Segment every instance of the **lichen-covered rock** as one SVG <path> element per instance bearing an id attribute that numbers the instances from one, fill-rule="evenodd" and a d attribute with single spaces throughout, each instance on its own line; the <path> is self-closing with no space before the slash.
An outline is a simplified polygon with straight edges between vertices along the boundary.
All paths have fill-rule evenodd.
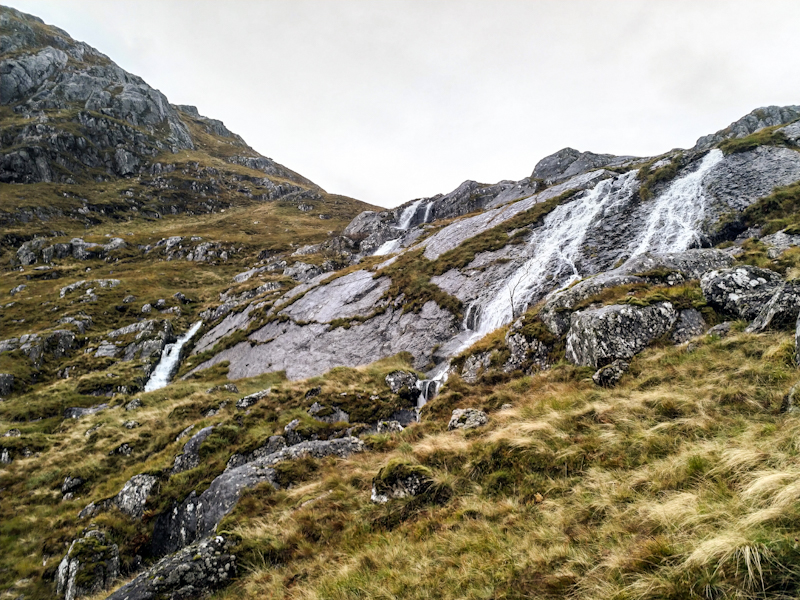
<path id="1" fill-rule="evenodd" d="M 679 317 L 671 336 L 673 343 L 680 344 L 685 342 L 703 333 L 707 326 L 700 312 L 693 308 L 685 309 L 680 312 Z"/>
<path id="2" fill-rule="evenodd" d="M 596 368 L 610 363 L 617 359 L 627 360 L 643 350 L 654 340 L 669 332 L 677 320 L 677 313 L 670 302 L 661 302 L 645 307 L 630 305 L 611 305 L 596 309 L 589 309 L 572 315 L 571 326 L 566 339 L 566 358 L 578 366 L 591 366 Z"/>
<path id="3" fill-rule="evenodd" d="M 173 600 L 192 600 L 203 597 L 230 583 L 237 573 L 236 556 L 232 554 L 233 542 L 222 536 L 214 536 L 195 543 L 170 556 L 163 558 L 132 581 L 111 594 L 107 600 L 154 600 L 162 598 Z"/>
<path id="4" fill-rule="evenodd" d="M 800 365 L 800 313 L 798 316 L 795 326 L 795 364 Z"/>
<path id="5" fill-rule="evenodd" d="M 183 447 L 183 453 L 175 458 L 171 474 L 176 474 L 196 467 L 200 464 L 199 452 L 202 442 L 210 435 L 214 428 L 214 425 L 203 428 L 191 438 Z"/>
<path id="6" fill-rule="evenodd" d="M 72 493 L 79 489 L 85 482 L 81 477 L 76 477 L 66 476 L 62 484 L 61 490 L 62 494 Z"/>
<path id="7" fill-rule="evenodd" d="M 710 328 L 706 333 L 707 336 L 715 336 L 720 338 L 724 338 L 731 333 L 733 323 L 729 321 L 724 322 Z"/>
<path id="8" fill-rule="evenodd" d="M 463 429 L 472 429 L 488 424 L 488 417 L 486 413 L 477 409 L 471 408 L 465 409 L 454 409 L 450 420 L 448 424 L 448 430 Z"/>
<path id="9" fill-rule="evenodd" d="M 371 501 L 375 503 L 385 503 L 390 500 L 419 495 L 428 490 L 433 483 L 430 470 L 421 465 L 411 464 L 402 460 L 395 459 L 389 462 L 385 467 L 381 468 L 377 475 L 373 479 L 372 486 Z"/>
<path id="10" fill-rule="evenodd" d="M 784 329 L 795 325 L 800 311 L 800 282 L 791 281 L 785 283 L 777 289 L 767 303 L 763 306 L 754 320 L 746 329 L 747 333 L 761 332 L 767 329 Z"/>
<path id="11" fill-rule="evenodd" d="M 800 384 L 795 384 L 789 391 L 783 399 L 780 410 L 784 413 L 796 413 L 800 412 Z"/>
<path id="12" fill-rule="evenodd" d="M 469 355 L 465 361 L 461 371 L 461 378 L 467 383 L 472 384 L 476 383 L 482 372 L 489 367 L 491 360 L 490 352 L 477 352 L 479 353 Z"/>
<path id="13" fill-rule="evenodd" d="M 396 420 L 391 420 L 387 421 L 379 421 L 377 424 L 377 431 L 379 434 L 386 433 L 397 433 L 403 431 L 404 427 Z"/>
<path id="14" fill-rule="evenodd" d="M 731 266 L 734 258 L 722 251 L 713 249 L 693 249 L 684 252 L 659 254 L 646 252 L 627 261 L 619 267 L 586 279 L 564 290 L 560 290 L 549 297 L 539 314 L 541 320 L 554 335 L 564 335 L 570 327 L 570 314 L 576 305 L 608 288 L 639 283 L 655 283 L 672 285 L 700 278 L 705 272 Z"/>
<path id="15" fill-rule="evenodd" d="M 783 283 L 781 276 L 773 271 L 752 266 L 745 265 L 728 269 L 714 270 L 707 273 L 701 278 L 701 288 L 707 302 L 714 308 L 728 314 L 750 321 L 755 319 L 777 290 Z"/>
<path id="16" fill-rule="evenodd" d="M 243 410 L 248 408 L 252 406 L 260 400 L 266 397 L 270 394 L 271 388 L 267 388 L 267 389 L 259 391 L 244 397 L 238 400 L 236 404 L 237 409 Z"/>
<path id="17" fill-rule="evenodd" d="M 122 488 L 113 501 L 115 505 L 120 511 L 134 519 L 141 519 L 147 499 L 158 478 L 152 475 L 140 474 L 132 477 Z"/>
<path id="18" fill-rule="evenodd" d="M 84 536 L 73 541 L 67 553 L 59 565 L 56 578 L 57 588 L 57 594 L 69 600 L 97 593 L 110 587 L 119 574 L 119 553 L 117 544 L 108 544 L 104 532 L 94 530 L 87 532 Z"/>
<path id="19" fill-rule="evenodd" d="M 549 353 L 550 355 L 550 348 L 539 340 L 534 338 L 530 339 L 526 338 L 521 332 L 517 332 L 516 323 L 508 332 L 505 337 L 505 343 L 510 352 L 510 356 L 501 369 L 505 372 L 510 372 L 518 370 L 547 369 L 550 364 Z"/>
<path id="20" fill-rule="evenodd" d="M 168 510 L 157 517 L 153 533 L 152 550 L 155 555 L 167 554 L 214 533 L 218 524 L 235 506 L 243 490 L 265 482 L 277 488 L 277 475 L 274 466 L 280 462 L 304 456 L 319 458 L 327 456 L 345 457 L 364 450 L 364 443 L 357 438 L 347 437 L 326 441 L 309 441 L 283 448 L 267 455 L 253 453 L 253 460 L 242 464 L 240 459 L 234 462 L 237 466 L 229 468 L 213 480 L 207 489 L 198 495 L 193 491 L 183 502 L 174 505 Z"/>
<path id="21" fill-rule="evenodd" d="M 593 374 L 592 379 L 595 384 L 604 387 L 612 387 L 616 385 L 629 368 L 630 364 L 626 362 L 618 359 L 607 365 L 602 367 L 598 371 Z"/>
<path id="22" fill-rule="evenodd" d="M 392 393 L 404 396 L 409 396 L 413 394 L 413 390 L 417 389 L 417 385 L 418 377 L 414 372 L 397 370 L 386 375 L 385 380 Z"/>

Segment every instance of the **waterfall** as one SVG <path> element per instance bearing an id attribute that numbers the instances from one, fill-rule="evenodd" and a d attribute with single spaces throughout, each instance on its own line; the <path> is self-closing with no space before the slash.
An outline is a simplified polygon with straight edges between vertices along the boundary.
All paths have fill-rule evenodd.
<path id="1" fill-rule="evenodd" d="M 404 231 L 409 228 L 419 206 L 423 200 L 419 199 L 404 209 L 398 221 L 397 229 Z"/>
<path id="2" fill-rule="evenodd" d="M 703 181 L 706 174 L 723 160 L 723 153 L 718 149 L 713 149 L 703 158 L 697 170 L 671 183 L 664 193 L 653 200 L 643 235 L 633 242 L 632 257 L 648 251 L 658 253 L 683 251 L 700 242 L 698 228 L 705 214 L 706 199 L 703 187 Z"/>
<path id="3" fill-rule="evenodd" d="M 162 352 L 161 357 L 145 386 L 144 391 L 149 392 L 165 387 L 177 370 L 180 359 L 181 350 L 184 344 L 195 335 L 202 325 L 202 321 L 198 321 L 184 334 L 173 344 L 167 344 Z"/>
<path id="4" fill-rule="evenodd" d="M 434 205 L 434 201 L 432 201 L 427 204 L 423 220 L 423 223 L 428 223 L 431 209 Z"/>
<path id="5" fill-rule="evenodd" d="M 475 331 L 481 337 L 511 321 L 514 315 L 522 313 L 531 297 L 559 285 L 567 285 L 582 277 L 575 263 L 581 253 L 582 245 L 589 227 L 603 210 L 629 199 L 636 185 L 636 171 L 631 171 L 619 177 L 602 181 L 582 197 L 557 207 L 545 217 L 543 225 L 535 231 L 528 245 L 530 257 L 497 292 L 493 298 L 481 308 Z"/>

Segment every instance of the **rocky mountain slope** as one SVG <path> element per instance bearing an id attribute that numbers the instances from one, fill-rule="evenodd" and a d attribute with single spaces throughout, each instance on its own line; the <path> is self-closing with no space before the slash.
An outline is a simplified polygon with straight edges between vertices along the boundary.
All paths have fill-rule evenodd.
<path id="1" fill-rule="evenodd" d="M 467 181 L 452 192 L 415 200 L 388 212 L 332 194 L 254 151 L 221 124 L 167 98 L 96 51 L 30 15 L 0 7 L 0 217 L 3 221 L 0 296 L 0 596 L 11 598 L 432 598 L 788 598 L 797 596 L 796 439 L 800 239 L 800 106 L 760 108 L 688 149 L 642 158 L 563 150 L 538 162 L 529 178 L 490 184 Z"/>

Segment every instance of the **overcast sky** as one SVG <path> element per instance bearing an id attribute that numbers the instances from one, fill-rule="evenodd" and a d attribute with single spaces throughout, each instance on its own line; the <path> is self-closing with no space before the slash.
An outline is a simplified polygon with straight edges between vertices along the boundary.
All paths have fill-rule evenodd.
<path id="1" fill-rule="evenodd" d="M 654 155 L 676 147 L 690 147 L 702 135 L 718 130 L 759 106 L 800 104 L 799 1 L 620 0 L 458 1 L 303 0 L 231 1 L 1 0 L 6 4 L 36 15 L 93 46 L 167 95 L 171 102 L 196 105 L 203 115 L 220 119 L 259 152 L 304 175 L 328 190 L 389 207 L 416 198 L 450 191 L 467 178 L 489 183 L 528 176 L 539 159 L 564 147 L 618 154 Z"/>

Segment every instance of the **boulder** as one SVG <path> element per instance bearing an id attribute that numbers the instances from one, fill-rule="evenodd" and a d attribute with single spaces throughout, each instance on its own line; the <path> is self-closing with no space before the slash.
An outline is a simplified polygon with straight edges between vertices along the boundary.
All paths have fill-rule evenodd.
<path id="1" fill-rule="evenodd" d="M 193 544 L 170 556 L 164 558 L 109 596 L 107 600 L 153 600 L 157 598 L 168 598 L 172 600 L 193 600 L 204 596 L 215 590 L 225 586 L 236 576 L 236 556 L 232 554 L 233 543 L 223 536 L 213 536 Z"/>
<path id="2" fill-rule="evenodd" d="M 784 413 L 796 413 L 800 412 L 800 384 L 795 384 L 786 395 L 783 399 L 780 411 Z"/>
<path id="3" fill-rule="evenodd" d="M 331 407 L 322 406 L 319 402 L 315 402 L 307 411 L 311 417 L 318 421 L 330 424 L 341 423 L 339 422 L 349 423 L 349 414 L 335 406 Z"/>
<path id="4" fill-rule="evenodd" d="M 373 479 L 371 497 L 371 501 L 375 503 L 385 503 L 390 500 L 419 495 L 427 491 L 433 483 L 430 470 L 421 465 L 411 464 L 401 460 L 394 459 L 381 469 Z"/>
<path id="5" fill-rule="evenodd" d="M 725 313 L 750 321 L 754 320 L 783 283 L 781 276 L 773 271 L 752 266 L 746 265 L 728 269 L 712 270 L 701 277 L 701 288 L 707 302 L 714 308 Z"/>
<path id="6" fill-rule="evenodd" d="M 761 332 L 767 329 L 785 329 L 796 324 L 797 318 L 800 313 L 800 282 L 792 281 L 785 283 L 777 289 L 767 303 L 763 306 L 754 320 L 744 331 L 750 333 Z"/>
<path id="7" fill-rule="evenodd" d="M 85 483 L 84 479 L 79 477 L 75 477 L 67 476 L 62 484 L 61 490 L 62 494 L 73 493 L 78 489 Z"/>
<path id="8" fill-rule="evenodd" d="M 597 368 L 610 363 L 617 359 L 627 360 L 643 350 L 654 340 L 669 332 L 677 321 L 678 315 L 670 302 L 659 302 L 646 307 L 630 305 L 611 305 L 595 309 L 589 309 L 572 315 L 570 328 L 566 340 L 566 358 L 578 366 L 591 366 Z"/>
<path id="9" fill-rule="evenodd" d="M 679 315 L 678 320 L 671 335 L 672 342 L 679 345 L 703 333 L 707 326 L 700 312 L 693 308 L 682 310 Z"/>
<path id="10" fill-rule="evenodd" d="M 175 474 L 197 467 L 200 461 L 199 456 L 200 447 L 203 441 L 210 435 L 214 428 L 214 425 L 203 428 L 190 439 L 183 447 L 183 453 L 175 458 L 171 474 Z"/>
<path id="11" fill-rule="evenodd" d="M 72 542 L 67 553 L 59 565 L 56 578 L 58 596 L 70 600 L 83 596 L 95 594 L 110 587 L 119 575 L 119 553 L 117 544 L 108 544 L 104 532 L 93 530 Z"/>
<path id="12" fill-rule="evenodd" d="M 618 359 L 601 368 L 591 377 L 595 384 L 604 387 L 612 387 L 616 385 L 625 373 L 629 369 L 630 363 Z"/>
<path id="13" fill-rule="evenodd" d="M 81 519 L 95 516 L 105 510 L 116 508 L 133 519 L 141 519 L 148 496 L 159 479 L 152 475 L 140 474 L 134 476 L 127 482 L 116 496 L 90 504 L 78 514 Z"/>
<path id="14" fill-rule="evenodd" d="M 550 349 L 538 339 L 532 339 L 528 340 L 522 333 L 517 332 L 513 326 L 505 336 L 505 342 L 510 352 L 510 356 L 501 369 L 505 372 L 510 372 L 518 370 L 545 369 L 550 365 L 550 361 L 549 357 Z"/>
<path id="15" fill-rule="evenodd" d="M 109 408 L 109 404 L 101 404 L 88 408 L 72 407 L 65 409 L 63 415 L 65 419 L 77 419 L 100 412 Z"/>
<path id="16" fill-rule="evenodd" d="M 392 433 L 397 433 L 403 431 L 404 427 L 396 420 L 391 420 L 387 421 L 379 421 L 377 424 L 377 431 L 379 434 Z"/>
<path id="17" fill-rule="evenodd" d="M 730 334 L 732 327 L 733 323 L 729 321 L 726 321 L 722 323 L 712 327 L 706 332 L 706 336 L 715 336 L 721 338 L 723 338 Z"/>
<path id="18" fill-rule="evenodd" d="M 270 394 L 270 388 L 259 391 L 244 397 L 240 399 L 236 402 L 236 408 L 243 410 L 248 408 L 252 406 L 260 400 L 264 398 Z"/>
<path id="19" fill-rule="evenodd" d="M 152 552 L 157 555 L 167 554 L 214 533 L 219 522 L 234 508 L 243 490 L 265 482 L 277 488 L 277 475 L 274 466 L 280 462 L 304 456 L 319 458 L 327 456 L 345 457 L 364 450 L 364 442 L 352 436 L 328 441 L 309 441 L 281 449 L 266 455 L 259 455 L 249 462 L 236 461 L 237 466 L 227 469 L 212 481 L 208 488 L 199 495 L 192 491 L 182 503 L 175 504 L 168 510 L 157 517 L 153 533 Z"/>
<path id="20" fill-rule="evenodd" d="M 463 429 L 471 429 L 486 425 L 488 422 L 488 417 L 486 413 L 477 409 L 470 408 L 464 409 L 454 409 L 450 420 L 448 424 L 448 430 Z"/>
<path id="21" fill-rule="evenodd" d="M 414 372 L 397 370 L 386 375 L 385 380 L 393 394 L 397 394 L 403 397 L 416 397 L 415 390 L 417 390 L 417 385 L 418 377 Z"/>

